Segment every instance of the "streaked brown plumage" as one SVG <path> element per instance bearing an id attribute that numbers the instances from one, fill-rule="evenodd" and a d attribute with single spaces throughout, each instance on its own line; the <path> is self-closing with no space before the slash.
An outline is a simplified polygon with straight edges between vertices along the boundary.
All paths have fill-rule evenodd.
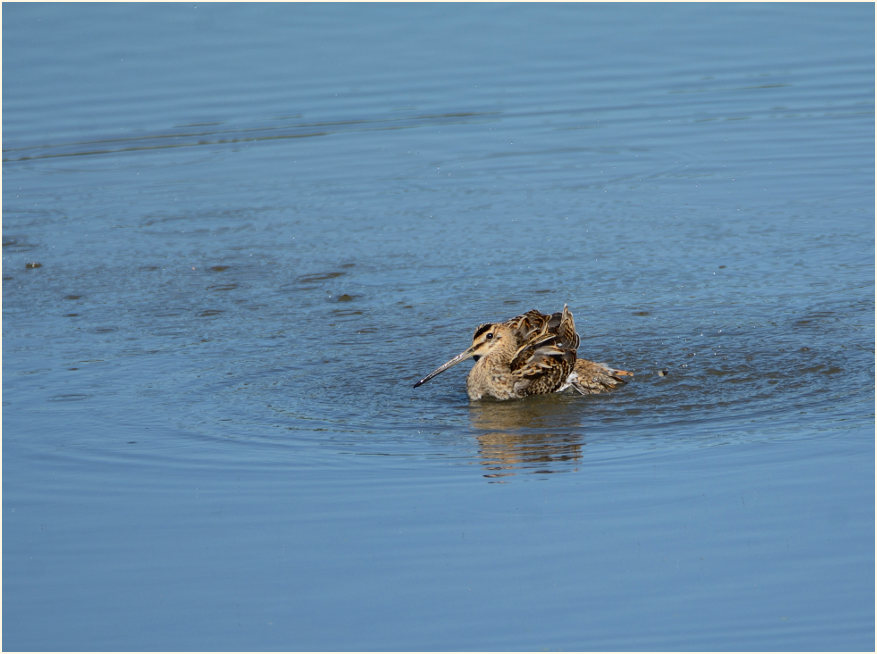
<path id="1" fill-rule="evenodd" d="M 565 304 L 563 310 L 549 315 L 533 310 L 504 322 L 482 324 L 476 329 L 471 346 L 416 383 L 415 388 L 456 364 L 472 356 L 477 360 L 467 379 L 467 391 L 470 399 L 477 400 L 487 395 L 502 400 L 561 391 L 571 387 L 583 394 L 606 392 L 626 382 L 622 377 L 633 374 L 584 359 L 578 359 L 576 355 L 579 342 L 572 314 Z"/>

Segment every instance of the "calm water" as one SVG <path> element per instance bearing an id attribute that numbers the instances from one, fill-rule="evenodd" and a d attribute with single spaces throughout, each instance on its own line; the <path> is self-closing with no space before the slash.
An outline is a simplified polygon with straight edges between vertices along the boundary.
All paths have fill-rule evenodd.
<path id="1" fill-rule="evenodd" d="M 638 649 L 873 650 L 874 633 L 874 8 L 872 4 L 692 5 L 12 5 L 3 6 L 3 643 L 5 650 Z M 576 315 L 582 355 L 637 372 L 634 381 L 615 395 L 469 403 L 461 365 L 415 391 L 411 384 L 467 345 L 476 324 L 566 304 Z"/>

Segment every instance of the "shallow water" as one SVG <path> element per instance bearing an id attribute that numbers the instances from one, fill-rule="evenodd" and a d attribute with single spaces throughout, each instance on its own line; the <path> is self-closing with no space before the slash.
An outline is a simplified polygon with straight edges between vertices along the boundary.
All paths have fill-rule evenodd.
<path id="1" fill-rule="evenodd" d="M 3 606 L 5 649 L 334 649 L 650 649 L 869 650 L 874 648 L 874 10 L 872 5 L 12 5 L 3 11 Z M 478 323 L 566 304 L 574 311 L 583 356 L 635 371 L 635 380 L 613 395 L 539 397 L 512 403 L 467 402 L 464 364 L 413 390 L 412 383 L 467 346 Z"/>

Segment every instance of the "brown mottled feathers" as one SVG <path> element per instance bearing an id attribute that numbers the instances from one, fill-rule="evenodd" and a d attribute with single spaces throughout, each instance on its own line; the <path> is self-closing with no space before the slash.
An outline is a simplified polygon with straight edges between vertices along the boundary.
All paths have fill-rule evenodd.
<path id="1" fill-rule="evenodd" d="M 624 378 L 632 373 L 613 369 L 605 365 L 577 358 L 577 349 L 580 343 L 572 314 L 564 304 L 563 311 L 545 315 L 533 309 L 502 323 L 484 323 L 477 328 L 470 346 L 416 383 L 415 387 L 422 385 L 442 372 L 471 357 L 476 361 L 467 378 L 467 389 L 470 399 L 477 400 L 487 395 L 502 400 L 561 391 L 571 386 L 581 394 L 599 393 L 611 390 L 625 382 Z"/>
<path id="2" fill-rule="evenodd" d="M 572 371 L 576 360 L 576 350 L 579 340 L 571 314 L 565 306 L 563 311 L 548 315 L 532 310 L 509 321 L 517 339 L 518 348 L 509 366 L 510 370 L 517 373 L 518 379 L 513 386 L 517 395 L 526 395 L 550 393 L 562 386 Z"/>
<path id="3" fill-rule="evenodd" d="M 583 394 L 592 394 L 610 391 L 628 382 L 623 376 L 634 376 L 631 372 L 611 368 L 603 364 L 583 359 L 577 359 L 574 368 L 579 380 L 571 385 L 579 392 Z"/>
<path id="4" fill-rule="evenodd" d="M 515 383 L 516 394 L 525 395 L 549 393 L 562 387 L 572 371 L 579 377 L 569 384 L 581 394 L 593 394 L 609 391 L 627 383 L 623 376 L 633 376 L 630 372 L 611 368 L 603 364 L 576 357 L 580 342 L 571 313 L 565 305 L 563 311 L 547 315 L 533 309 L 506 322 L 515 331 L 519 347 L 508 368 L 517 372 L 521 379 Z"/>
<path id="5" fill-rule="evenodd" d="M 572 315 L 565 305 L 563 312 L 556 312 L 550 315 L 541 313 L 534 309 L 526 313 L 511 319 L 505 323 L 515 332 L 518 343 L 522 346 L 529 344 L 543 337 L 552 336 L 565 348 L 574 350 L 578 347 L 579 341 Z"/>

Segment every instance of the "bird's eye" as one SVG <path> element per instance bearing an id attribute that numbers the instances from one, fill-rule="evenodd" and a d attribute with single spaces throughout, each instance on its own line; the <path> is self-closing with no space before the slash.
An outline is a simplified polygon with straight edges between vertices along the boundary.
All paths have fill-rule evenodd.
<path id="1" fill-rule="evenodd" d="M 492 332 L 488 332 L 485 336 L 486 339 L 489 340 L 493 339 L 494 335 Z"/>

